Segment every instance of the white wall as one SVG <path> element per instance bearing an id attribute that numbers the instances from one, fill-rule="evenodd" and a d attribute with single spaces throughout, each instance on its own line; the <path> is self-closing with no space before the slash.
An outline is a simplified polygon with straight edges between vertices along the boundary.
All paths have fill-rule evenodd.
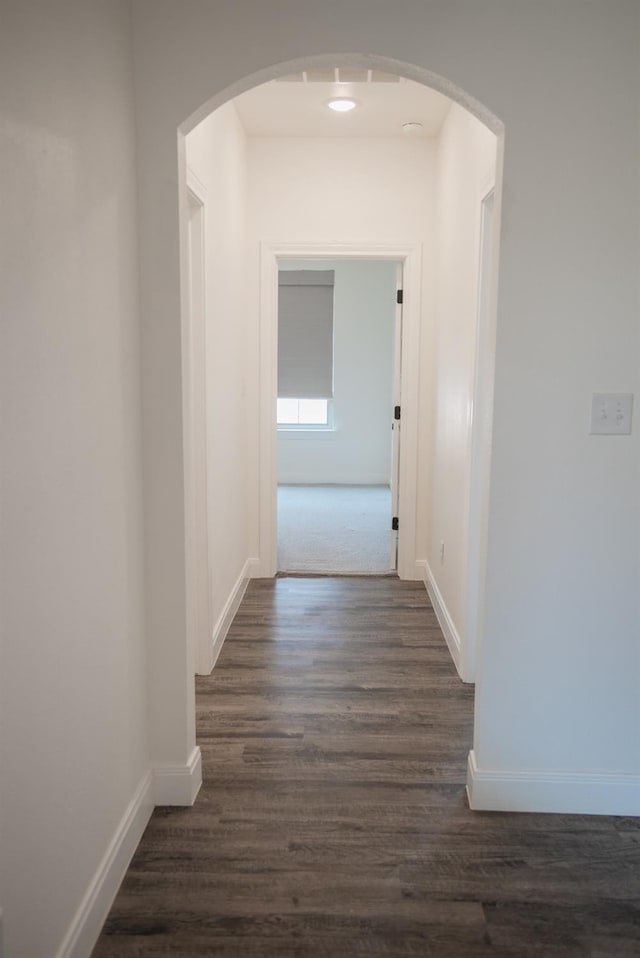
<path id="1" fill-rule="evenodd" d="M 334 299 L 334 418 L 332 431 L 313 435 L 282 431 L 278 434 L 278 481 L 284 483 L 389 484 L 391 435 L 396 274 L 396 265 L 392 262 L 329 260 L 280 260 L 279 269 L 333 269 L 335 274 Z"/>
<path id="2" fill-rule="evenodd" d="M 430 139 L 364 138 L 252 138 L 249 142 L 250 197 L 251 207 L 250 238 L 254 244 L 261 240 L 295 242 L 358 243 L 427 242 L 429 237 L 434 161 L 434 145 Z"/>
<path id="3" fill-rule="evenodd" d="M 204 186 L 205 246 L 207 433 L 207 482 L 211 633 L 216 643 L 226 604 L 247 572 L 248 549 L 247 476 L 248 421 L 247 402 L 249 350 L 247 328 L 246 196 L 247 190 L 246 139 L 233 104 L 227 104 L 204 121 L 189 134 L 186 143 L 186 163 Z M 209 671 L 213 663 L 211 657 L 208 662 L 200 661 L 200 671 Z"/>
<path id="4" fill-rule="evenodd" d="M 0 305 L 0 390 L 2 466 L 1 603 L 2 610 L 0 906 L 4 909 L 6 955 L 12 958 L 55 956 L 113 839 L 122 837 L 125 814 L 132 813 L 135 840 L 150 810 L 144 647 L 140 397 L 134 132 L 129 4 L 102 0 L 90 4 L 62 0 L 58 3 L 4 4 L 0 34 L 1 142 Z M 81 953 L 88 954 L 91 942 L 81 938 Z"/>
<path id="5" fill-rule="evenodd" d="M 134 0 L 144 337 L 148 543 L 154 557 L 149 576 L 149 615 L 154 637 L 153 688 L 172 689 L 168 709 L 154 698 L 152 716 L 157 754 L 186 756 L 191 745 L 189 686 L 185 681 L 183 557 L 171 547 L 183 534 L 182 489 L 176 465 L 181 456 L 178 271 L 175 132 L 250 85 L 309 64 L 374 63 L 432 83 L 478 109 L 505 133 L 502 245 L 498 296 L 495 403 L 485 605 L 486 626 L 477 680 L 475 754 L 473 803 L 522 808 L 545 793 L 552 806 L 629 810 L 629 775 L 640 772 L 638 682 L 639 436 L 612 440 L 588 437 L 585 420 L 592 391 L 638 391 L 638 132 L 636 123 L 640 74 L 638 5 L 632 0 L 541 0 L 537 3 L 417 0 L 372 8 L 368 0 L 343 0 L 338 18 L 330 1 L 284 0 L 269 18 L 259 0 L 204 4 L 196 0 Z M 344 236 L 362 235 L 370 225 L 369 211 L 362 207 L 360 219 L 345 218 Z M 540 770 L 540 790 L 518 792 L 523 770 Z M 288 234 L 299 212 L 283 209 L 278 234 Z M 357 177 L 347 163 L 345 186 L 336 183 L 337 203 Z M 319 211 L 318 229 L 330 238 L 331 211 Z M 397 222 L 398 209 L 389 205 L 387 227 Z M 352 51 L 382 51 L 382 55 L 353 56 Z M 289 173 L 298 176 L 292 157 Z"/>
<path id="6" fill-rule="evenodd" d="M 416 244 L 422 251 L 422 283 L 424 312 L 430 310 L 433 287 L 433 246 L 435 145 L 431 139 L 249 138 L 249 278 L 254 263 L 251 297 L 255 314 L 253 340 L 259 343 L 262 318 L 259 313 L 258 260 L 261 243 L 363 245 L 368 247 Z M 257 484 L 259 447 L 258 424 L 256 420 L 255 439 L 251 445 L 255 458 L 251 472 Z M 256 353 L 255 380 L 259 378 L 259 362 Z M 254 488 L 249 499 L 257 499 L 258 491 Z"/>
<path id="7" fill-rule="evenodd" d="M 467 572 L 469 528 L 468 504 L 471 463 L 471 430 L 474 411 L 474 388 L 476 363 L 481 200 L 495 180 L 496 136 L 459 104 L 452 105 L 438 138 L 436 177 L 437 240 L 436 245 L 436 303 L 433 325 L 423 342 L 422 408 L 428 442 L 423 445 L 422 475 L 428 480 L 421 503 L 426 515 L 419 524 L 420 556 L 426 558 L 429 583 L 446 612 L 444 627 L 450 626 L 458 666 L 463 667 L 467 643 L 473 639 L 467 631 Z M 461 668 L 466 679 L 473 678 Z"/>

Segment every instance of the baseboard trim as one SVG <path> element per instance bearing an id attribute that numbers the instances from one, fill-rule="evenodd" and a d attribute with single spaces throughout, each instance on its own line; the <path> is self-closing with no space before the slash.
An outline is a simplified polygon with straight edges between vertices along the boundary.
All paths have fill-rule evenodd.
<path id="1" fill-rule="evenodd" d="M 153 799 L 155 805 L 168 806 L 188 806 L 193 805 L 202 783 L 202 764 L 200 747 L 195 746 L 186 765 L 170 766 L 155 766 L 153 772 Z"/>
<path id="2" fill-rule="evenodd" d="M 438 587 L 434 576 L 427 560 L 416 560 L 416 569 L 419 577 L 424 583 L 456 669 L 462 681 L 467 682 L 464 671 L 461 640 L 447 607 L 446 603 Z"/>
<path id="3" fill-rule="evenodd" d="M 383 486 L 388 488 L 390 483 L 389 477 L 381 474 L 370 474 L 324 477 L 320 479 L 313 473 L 296 473 L 285 476 L 278 476 L 278 485 L 305 485 L 320 486 L 327 485 L 332 486 L 336 485 L 345 486 Z"/>
<path id="4" fill-rule="evenodd" d="M 266 557 L 262 559 L 258 558 L 253 558 L 248 561 L 248 571 L 249 579 L 274 578 L 277 572 L 277 565 L 274 557 L 270 559 Z"/>
<path id="5" fill-rule="evenodd" d="M 260 558 L 253 558 L 248 561 L 247 567 L 249 579 L 269 578 L 273 578 L 276 572 L 275 568 L 271 568 L 272 563 L 263 562 Z"/>
<path id="6" fill-rule="evenodd" d="M 231 625 L 241 603 L 251 577 L 252 560 L 247 560 L 244 565 L 239 577 L 234 586 L 212 631 L 212 644 L 210 650 L 207 672 L 198 674 L 210 674 L 216 663 Z"/>
<path id="7" fill-rule="evenodd" d="M 468 756 L 467 791 L 470 808 L 479 811 L 499 811 L 632 816 L 640 816 L 640 775 L 630 774 L 516 770 L 512 771 L 484 769 L 478 767 L 474 750 Z"/>
<path id="8" fill-rule="evenodd" d="M 86 958 L 92 951 L 132 858 L 153 810 L 152 794 L 153 790 L 152 772 L 148 772 L 139 785 L 116 830 L 75 915 L 62 943 L 56 953 L 56 958 Z"/>

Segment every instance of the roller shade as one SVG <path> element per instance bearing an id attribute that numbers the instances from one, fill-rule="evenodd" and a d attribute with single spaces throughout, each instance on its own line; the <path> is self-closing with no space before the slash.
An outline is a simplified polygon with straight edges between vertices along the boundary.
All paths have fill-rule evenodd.
<path id="1" fill-rule="evenodd" d="M 296 270 L 279 272 L 278 300 L 278 396 L 282 398 L 331 398 L 333 394 L 333 314 L 334 270 Z"/>

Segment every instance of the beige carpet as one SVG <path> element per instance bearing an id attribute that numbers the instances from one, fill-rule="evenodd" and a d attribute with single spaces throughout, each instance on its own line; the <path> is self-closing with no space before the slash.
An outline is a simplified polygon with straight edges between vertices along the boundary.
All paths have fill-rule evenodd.
<path id="1" fill-rule="evenodd" d="M 379 574 L 391 571 L 390 560 L 391 530 L 391 499 L 389 487 L 380 486 L 283 486 L 278 487 L 278 571 L 286 572 L 333 573 L 350 574 Z"/>

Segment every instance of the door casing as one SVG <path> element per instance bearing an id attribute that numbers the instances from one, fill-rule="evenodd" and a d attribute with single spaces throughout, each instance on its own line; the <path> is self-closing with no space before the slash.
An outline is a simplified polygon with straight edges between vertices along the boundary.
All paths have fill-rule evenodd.
<path id="1" fill-rule="evenodd" d="M 252 564 L 253 577 L 273 577 L 277 571 L 277 439 L 276 416 L 277 382 L 277 312 L 278 258 L 377 260 L 392 260 L 402 263 L 404 291 L 402 343 L 401 398 L 403 427 L 399 467 L 399 499 L 402 510 L 398 547 L 398 576 L 404 579 L 416 579 L 416 529 L 418 438 L 418 408 L 420 365 L 420 333 L 422 305 L 422 244 L 335 244 L 262 242 L 260 261 L 260 413 L 258 463 L 260 493 L 259 498 L 258 556 Z"/>
<path id="2" fill-rule="evenodd" d="M 402 396 L 401 392 L 402 374 L 402 339 L 403 317 L 404 279 L 403 263 L 399 261 L 396 265 L 396 287 L 398 294 L 395 308 L 394 331 L 393 378 L 391 438 L 391 516 L 399 518 L 400 510 L 399 482 L 400 476 L 401 420 L 401 410 Z M 390 568 L 397 571 L 398 561 L 399 528 L 396 532 L 392 527 L 390 547 Z M 396 406 L 400 408 L 400 415 L 395 419 Z"/>

